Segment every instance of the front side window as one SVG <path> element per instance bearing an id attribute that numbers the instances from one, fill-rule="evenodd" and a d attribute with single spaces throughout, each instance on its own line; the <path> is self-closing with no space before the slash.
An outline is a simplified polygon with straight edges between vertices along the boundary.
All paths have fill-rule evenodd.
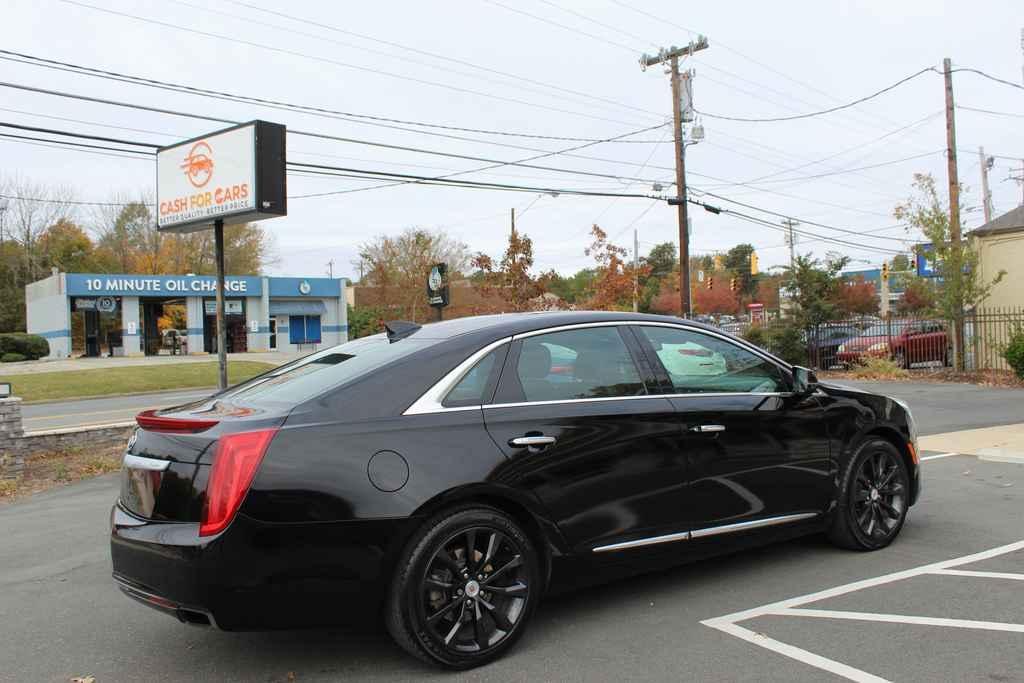
<path id="1" fill-rule="evenodd" d="M 781 370 L 773 363 L 752 352 L 729 341 L 695 331 L 676 328 L 643 326 L 636 328 L 650 345 L 667 373 L 676 393 L 727 393 L 774 392 L 786 390 Z"/>
<path id="2" fill-rule="evenodd" d="M 646 391 L 637 369 L 617 328 L 609 326 L 579 329 L 533 336 L 523 340 L 515 372 L 526 401 L 549 401 L 643 395 Z"/>

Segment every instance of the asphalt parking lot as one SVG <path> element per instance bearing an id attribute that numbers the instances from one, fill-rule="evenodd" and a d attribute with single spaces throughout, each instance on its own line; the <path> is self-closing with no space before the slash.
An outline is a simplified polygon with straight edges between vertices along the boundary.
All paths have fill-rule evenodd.
<path id="1" fill-rule="evenodd" d="M 441 673 L 407 657 L 383 635 L 333 631 L 226 633 L 186 626 L 124 598 L 112 585 L 106 533 L 109 508 L 117 493 L 116 477 L 102 477 L 0 507 L 0 619 L 5 626 L 0 643 L 0 681 L 67 681 L 74 676 L 93 675 L 97 681 L 268 681 L 405 680 L 416 677 L 456 680 L 712 680 L 716 681 L 943 680 L 1024 681 L 1024 464 L 989 462 L 970 456 L 924 453 L 924 492 L 895 545 L 868 555 L 838 550 L 819 538 L 807 538 L 557 597 L 543 603 L 528 633 L 508 657 L 487 667 L 459 675 Z"/>

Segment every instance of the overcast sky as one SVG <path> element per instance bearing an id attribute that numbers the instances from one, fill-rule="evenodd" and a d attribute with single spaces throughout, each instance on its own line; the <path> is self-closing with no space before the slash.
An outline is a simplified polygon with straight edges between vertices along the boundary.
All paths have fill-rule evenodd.
<path id="1" fill-rule="evenodd" d="M 52 59 L 208 89 L 362 114 L 462 127 L 551 136 L 604 139 L 665 122 L 672 114 L 668 77 L 657 67 L 641 72 L 639 54 L 707 35 L 712 46 L 686 63 L 695 70 L 695 104 L 708 114 L 756 118 L 785 116 L 828 108 L 869 94 L 943 59 L 1021 84 L 1023 8 L 1019 0 L 992 2 L 719 2 L 560 0 L 338 2 L 55 0 L 4 0 L 1 48 Z M 842 251 L 860 268 L 880 263 L 887 253 L 865 248 L 899 249 L 907 236 L 892 217 L 893 206 L 908 194 L 913 172 L 932 172 L 945 191 L 943 78 L 931 72 L 851 110 L 786 123 L 747 123 L 702 117 L 706 140 L 686 150 L 690 186 L 786 215 L 856 231 L 859 237 L 809 225 L 805 229 L 862 245 L 854 248 L 803 238 L 799 252 Z M 272 274 L 320 276 L 333 258 L 336 275 L 352 275 L 359 243 L 412 226 L 442 228 L 477 251 L 500 255 L 507 236 L 511 206 L 519 211 L 518 227 L 533 238 L 538 268 L 570 273 L 592 262 L 583 253 L 591 223 L 598 222 L 618 243 L 631 246 L 633 227 L 639 230 L 642 252 L 677 235 L 675 208 L 646 199 L 560 196 L 405 185 L 289 201 L 289 215 L 262 224 L 274 235 L 279 262 Z M 515 160 L 583 143 L 432 129 L 413 132 L 170 92 L 0 60 L 0 80 L 236 120 L 265 119 L 296 129 L 498 160 Z M 961 181 L 968 186 L 966 226 L 981 224 L 978 145 L 997 157 L 990 179 L 997 216 L 1021 202 L 1021 186 L 1006 179 L 1024 155 L 1024 92 L 962 71 L 954 76 L 957 104 L 1016 116 L 957 110 Z M 615 177 L 594 177 L 511 166 L 464 176 L 497 183 L 648 194 L 651 180 L 671 181 L 673 158 L 670 129 L 662 128 L 632 137 L 647 142 L 598 144 L 574 153 L 599 159 L 552 156 L 533 163 Z M 0 120 L 165 144 L 216 129 L 219 124 L 2 88 Z M 121 192 L 152 191 L 156 164 L 0 140 L 0 173 L 71 185 L 80 201 L 101 201 Z M 476 168 L 487 163 L 289 135 L 289 160 L 433 176 Z M 698 209 L 693 211 L 692 252 L 709 253 L 747 241 L 758 247 L 762 270 L 789 258 L 780 232 Z M 354 189 L 380 182 L 291 175 L 289 196 Z M 877 165 L 887 165 L 811 179 L 807 176 Z"/>

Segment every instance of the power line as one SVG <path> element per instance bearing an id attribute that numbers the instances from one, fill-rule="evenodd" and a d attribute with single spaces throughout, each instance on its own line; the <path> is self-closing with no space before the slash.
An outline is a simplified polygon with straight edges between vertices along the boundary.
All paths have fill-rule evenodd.
<path id="1" fill-rule="evenodd" d="M 751 186 L 769 183 L 782 183 L 798 181 L 803 181 L 824 178 L 878 168 L 932 156 L 945 150 L 941 149 L 915 155 L 886 161 L 864 166 L 809 175 L 786 178 L 779 178 L 771 180 L 752 180 L 742 184 L 745 186 Z M 722 186 L 735 186 L 735 183 L 723 183 Z M 783 173 L 788 171 L 780 171 Z"/>
<path id="2" fill-rule="evenodd" d="M 694 109 L 701 115 L 716 119 L 743 122 L 779 122 L 803 119 L 819 116 L 847 109 L 880 96 L 928 72 L 941 73 L 933 67 L 927 67 L 871 94 L 841 105 L 821 110 L 788 116 L 759 118 L 741 117 L 716 114 Z"/>
<path id="3" fill-rule="evenodd" d="M 1024 86 L 1004 79 L 993 76 L 981 70 L 967 67 L 959 67 L 951 69 L 951 73 L 960 72 L 966 72 L 981 76 L 989 80 L 1021 90 L 1024 90 Z"/>
<path id="4" fill-rule="evenodd" d="M 305 105 L 208 89 L 97 68 L 0 49 L 0 59 L 47 68 L 52 68 L 151 87 L 223 99 L 268 105 L 309 113 L 328 114 L 346 119 L 365 119 L 364 123 L 371 121 L 409 125 L 498 136 L 515 137 L 554 141 L 593 142 L 600 138 L 591 138 L 549 135 L 449 125 L 351 112 L 310 105 Z M 657 144 L 656 140 L 624 140 L 623 142 L 638 144 Z"/>
<path id="5" fill-rule="evenodd" d="M 335 66 L 374 74 L 486 98 L 590 119 L 629 125 L 633 125 L 628 122 L 542 104 L 444 83 L 410 76 L 309 54 L 222 34 L 215 33 L 133 14 L 96 6 L 76 0 L 58 0 L 61 2 L 101 12 L 171 29 L 177 33 L 184 32 L 224 41 L 228 41 L 277 53 L 328 64 Z"/>
<path id="6" fill-rule="evenodd" d="M 963 105 L 955 105 L 957 109 L 958 109 L 1007 117 L 1024 118 L 1024 114 L 1016 113 L 1004 112 L 972 107 Z"/>
<path id="7" fill-rule="evenodd" d="M 401 145 L 294 129 L 288 129 L 290 134 L 388 149 L 504 165 L 520 166 L 541 170 L 578 175 L 611 178 L 623 181 L 635 180 L 642 182 L 653 182 L 652 180 L 612 174 L 607 174 L 545 166 L 528 164 L 516 161 L 509 161 Z M 232 125 L 243 123 L 240 121 L 197 114 L 193 113 L 71 93 L 0 81 L 0 86 L 73 99 L 157 113 L 177 116 Z M 603 160 L 599 158 L 567 154 L 564 150 L 549 151 L 545 150 L 543 156 L 552 156 L 560 154 L 597 160 Z M 659 128 L 667 124 L 660 124 L 625 134 L 621 137 L 638 134 Z M 571 149 L 579 149 L 599 143 L 588 143 Z"/>
<path id="8" fill-rule="evenodd" d="M 833 230 L 857 236 L 861 236 L 863 232 L 838 227 L 805 219 L 791 214 L 785 214 L 762 208 L 755 205 L 749 204 L 707 191 L 701 191 L 702 193 L 717 199 L 758 211 L 781 218 L 794 220 L 821 228 Z M 884 239 L 905 242 L 909 240 L 880 236 L 875 239 Z"/>
<path id="9" fill-rule="evenodd" d="M 160 145 L 92 135 L 77 133 L 45 128 L 21 125 L 7 122 L 0 122 L 0 127 L 9 128 L 40 133 L 44 133 L 112 143 L 135 146 L 146 147 L 153 149 L 159 148 Z"/>
<path id="10" fill-rule="evenodd" d="M 425 50 L 395 42 L 344 29 L 328 24 L 287 14 L 282 12 L 261 7 L 238 0 L 227 0 L 233 4 L 300 23 L 317 27 L 326 30 L 356 37 L 360 39 L 385 45 L 438 60 L 465 66 L 504 77 L 529 83 L 561 92 L 565 92 L 601 102 L 647 114 L 659 115 L 658 113 L 614 100 L 594 95 L 590 93 L 552 84 L 493 68 L 483 66 L 477 63 Z"/>

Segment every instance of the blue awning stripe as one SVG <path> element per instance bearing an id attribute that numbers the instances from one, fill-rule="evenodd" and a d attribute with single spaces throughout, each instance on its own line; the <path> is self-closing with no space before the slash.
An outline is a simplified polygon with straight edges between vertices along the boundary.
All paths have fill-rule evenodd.
<path id="1" fill-rule="evenodd" d="M 269 315 L 273 316 L 280 315 L 326 315 L 326 307 L 323 301 L 314 300 L 312 301 L 271 301 L 269 304 Z"/>

